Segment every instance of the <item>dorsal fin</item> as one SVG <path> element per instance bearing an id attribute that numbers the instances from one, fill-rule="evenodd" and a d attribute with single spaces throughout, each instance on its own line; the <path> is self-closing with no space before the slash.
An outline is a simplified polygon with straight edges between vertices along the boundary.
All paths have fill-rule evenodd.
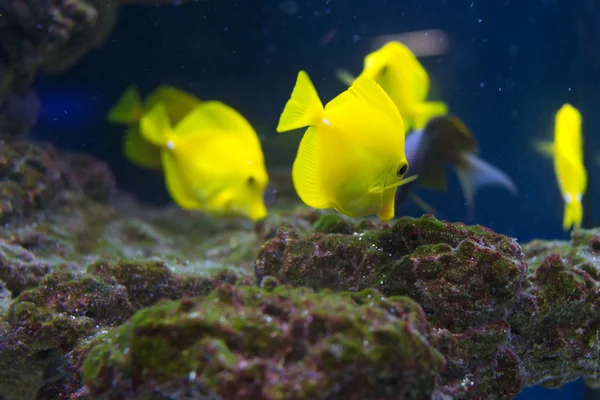
<path id="1" fill-rule="evenodd" d="M 196 107 L 177 124 L 174 130 L 175 135 L 182 136 L 192 134 L 196 135 L 205 133 L 213 136 L 215 130 L 226 132 L 233 135 L 239 135 L 246 138 L 256 135 L 254 130 L 247 120 L 234 109 L 219 101 L 208 101 L 202 103 Z"/>

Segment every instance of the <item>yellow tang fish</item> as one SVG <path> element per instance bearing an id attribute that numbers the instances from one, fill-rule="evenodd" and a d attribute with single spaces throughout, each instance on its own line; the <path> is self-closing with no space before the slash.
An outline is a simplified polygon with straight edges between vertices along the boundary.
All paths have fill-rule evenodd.
<path id="1" fill-rule="evenodd" d="M 184 209 L 195 209 L 215 216 L 242 215 L 254 221 L 264 218 L 267 213 L 263 198 L 263 193 L 268 182 L 260 140 L 252 127 L 246 119 L 229 106 L 217 101 L 208 101 L 200 104 L 184 117 L 179 123 L 172 127 L 166 107 L 160 103 L 156 105 L 140 119 L 140 127 L 143 138 L 161 149 L 161 158 L 168 192 L 175 202 Z"/>
<path id="2" fill-rule="evenodd" d="M 164 104 L 172 124 L 179 122 L 184 116 L 201 103 L 199 99 L 183 91 L 168 85 L 161 85 L 154 90 L 143 103 L 136 87 L 130 85 L 114 106 L 109 111 L 108 122 L 128 125 L 127 132 L 123 140 L 123 151 L 128 160 L 138 167 L 150 169 L 161 169 L 161 162 L 160 149 L 143 139 L 139 129 L 139 122 L 143 114 L 159 103 Z"/>
<path id="3" fill-rule="evenodd" d="M 429 120 L 436 116 L 446 115 L 448 111 L 446 103 L 436 101 L 432 102 L 426 101 L 429 91 L 429 75 L 417 58 L 408 47 L 398 41 L 390 41 L 378 50 L 371 53 L 365 57 L 363 71 L 359 76 L 369 77 L 377 82 L 388 94 L 398 109 L 403 119 L 406 132 L 423 129 Z M 347 84 L 351 84 L 354 78 L 345 71 L 338 71 L 338 78 Z"/>
<path id="4" fill-rule="evenodd" d="M 555 172 L 560 190 L 565 203 L 563 229 L 568 230 L 574 227 L 580 229 L 583 216 L 582 198 L 587 188 L 587 173 L 583 161 L 583 148 L 581 128 L 582 119 L 578 110 L 569 104 L 564 104 L 556 114 L 555 120 L 554 143 L 539 141 L 535 143 L 537 150 L 546 155 L 553 155 Z"/>
<path id="5" fill-rule="evenodd" d="M 333 208 L 346 215 L 356 217 L 376 214 L 384 221 L 394 217 L 394 196 L 397 187 L 416 178 L 402 179 L 408 170 L 408 164 L 404 151 L 404 128 L 402 118 L 390 98 L 377 83 L 365 77 L 358 78 L 348 90 L 337 96 L 324 107 L 308 75 L 304 71 L 300 71 L 290 99 L 287 103 L 280 118 L 276 131 L 283 132 L 309 126 L 301 141 L 292 170 L 293 183 L 301 200 L 310 207 L 322 209 Z"/>

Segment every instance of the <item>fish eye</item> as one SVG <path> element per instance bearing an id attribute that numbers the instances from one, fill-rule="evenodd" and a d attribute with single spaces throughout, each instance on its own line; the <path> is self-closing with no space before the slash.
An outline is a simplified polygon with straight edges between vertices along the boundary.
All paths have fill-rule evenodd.
<path id="1" fill-rule="evenodd" d="M 397 172 L 397 176 L 400 177 L 401 177 L 406 173 L 408 169 L 408 164 L 406 163 L 402 163 Z"/>
<path id="2" fill-rule="evenodd" d="M 254 177 L 253 176 L 249 176 L 247 179 L 247 183 L 250 185 L 253 185 L 256 181 Z"/>

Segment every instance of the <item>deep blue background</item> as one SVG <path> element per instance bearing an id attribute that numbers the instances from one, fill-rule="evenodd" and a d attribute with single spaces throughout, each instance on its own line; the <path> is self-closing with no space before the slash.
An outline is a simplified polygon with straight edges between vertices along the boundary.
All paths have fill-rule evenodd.
<path id="1" fill-rule="evenodd" d="M 453 47 L 448 55 L 422 59 L 431 76 L 433 93 L 448 102 L 451 111 L 466 122 L 480 142 L 482 157 L 509 173 L 520 190 L 517 198 L 498 188 L 484 189 L 476 198 L 476 221 L 525 242 L 533 238 L 569 238 L 561 229 L 563 207 L 551 164 L 531 150 L 531 140 L 552 137 L 553 115 L 565 101 L 574 104 L 583 113 L 587 160 L 600 153 L 596 132 L 600 130 L 598 87 L 600 83 L 600 30 L 595 24 L 600 14 L 591 1 L 547 0 L 444 1 L 436 0 L 339 0 L 299 1 L 299 11 L 290 17 L 279 9 L 280 1 L 215 1 L 176 6 L 132 6 L 122 9 L 115 31 L 101 48 L 91 52 L 63 76 L 40 76 L 37 83 L 44 107 L 34 136 L 52 141 L 64 148 L 93 153 L 109 161 L 121 187 L 135 192 L 145 201 L 163 205 L 169 201 L 160 175 L 130 166 L 120 153 L 123 128 L 106 124 L 106 112 L 129 84 L 137 84 L 145 95 L 159 84 L 173 84 L 202 98 L 221 100 L 239 110 L 268 141 L 272 140 L 279 115 L 290 94 L 299 68 L 307 70 L 325 102 L 345 88 L 333 75 L 337 68 L 348 68 L 357 73 L 369 48 L 368 39 L 378 35 L 434 28 L 448 32 Z M 440 216 L 449 220 L 466 220 L 463 196 L 453 175 L 448 193 L 421 192 L 441 212 Z M 552 393 L 560 398 L 582 398 L 582 385 L 576 384 Z M 268 166 L 291 165 L 293 154 L 284 159 L 269 151 L 265 152 Z M 592 199 L 598 169 L 588 162 L 589 181 L 588 202 Z M 407 203 L 406 214 L 418 215 L 420 210 Z M 594 224 L 592 209 L 585 209 L 589 222 Z M 534 390 L 522 398 L 537 398 Z"/>

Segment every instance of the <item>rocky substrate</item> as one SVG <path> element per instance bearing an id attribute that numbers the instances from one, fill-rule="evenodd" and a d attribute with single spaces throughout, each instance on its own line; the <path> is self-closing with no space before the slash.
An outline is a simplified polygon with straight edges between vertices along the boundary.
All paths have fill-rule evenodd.
<path id="1" fill-rule="evenodd" d="M 116 201 L 111 173 L 103 163 L 85 155 L 64 155 L 49 146 L 0 142 L 0 328 L 0 399 L 409 399 L 511 399 L 525 386 L 558 387 L 581 376 L 591 383 L 599 383 L 600 230 L 575 231 L 570 242 L 535 241 L 525 245 L 483 227 L 440 221 L 433 217 L 402 218 L 388 225 L 295 207 L 274 205 L 267 220 L 255 226 L 236 220 L 218 221 L 176 209 L 150 210 L 132 200 Z"/>

